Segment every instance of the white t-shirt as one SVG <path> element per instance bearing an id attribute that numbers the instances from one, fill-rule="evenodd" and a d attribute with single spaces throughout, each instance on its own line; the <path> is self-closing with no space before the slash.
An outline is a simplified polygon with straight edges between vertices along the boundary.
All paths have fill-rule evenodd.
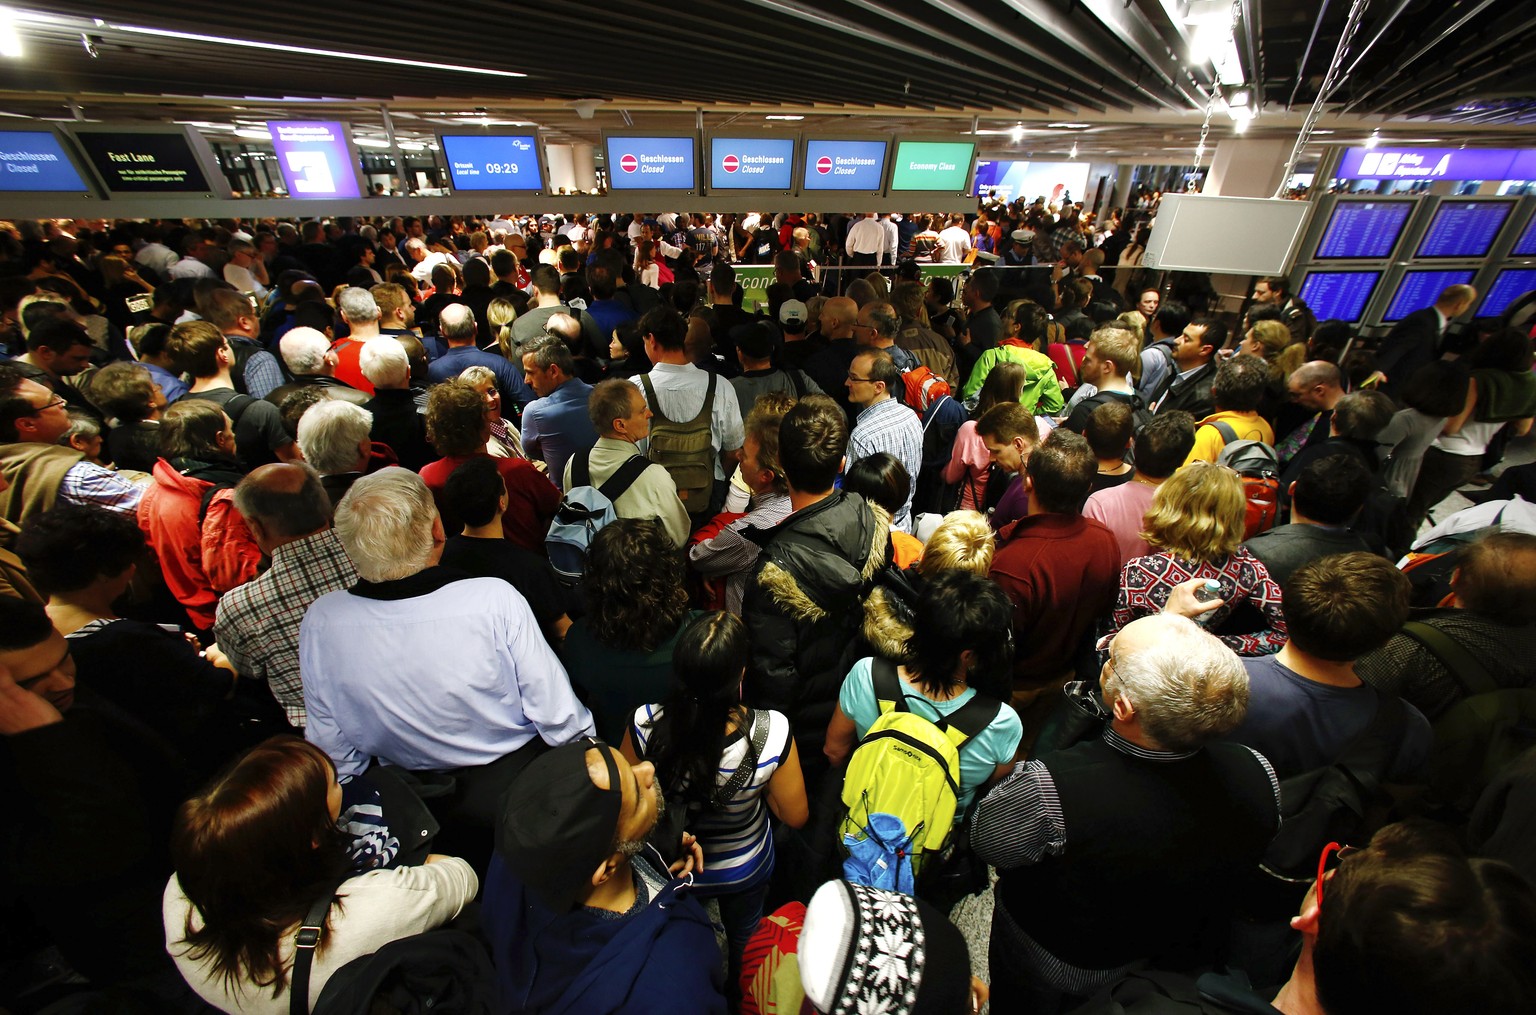
<path id="1" fill-rule="evenodd" d="M 260 283 L 249 269 L 232 263 L 224 265 L 223 272 L 224 280 L 241 292 L 254 294 L 258 302 L 265 302 L 268 292 L 267 288 Z"/>
<path id="2" fill-rule="evenodd" d="M 389 942 L 439 927 L 455 917 L 476 896 L 479 881 L 468 861 L 453 858 L 426 865 L 371 871 L 346 881 L 337 891 L 343 896 L 342 907 L 331 911 L 329 928 L 323 946 L 313 959 L 308 1002 L 313 1006 L 331 975 L 354 958 L 372 953 Z M 288 1015 L 290 998 L 286 990 L 274 999 L 270 987 L 263 988 L 246 981 L 237 982 L 233 991 L 226 990 L 224 978 L 211 973 L 211 960 L 194 961 L 186 954 L 192 949 L 183 943 L 189 913 L 196 928 L 202 921 L 173 874 L 163 895 L 163 917 L 167 949 L 184 979 L 200 997 L 221 1010 L 238 1014 Z M 285 968 L 291 970 L 297 925 L 283 934 L 280 952 Z"/>
<path id="3" fill-rule="evenodd" d="M 961 263 L 971 246 L 969 233 L 961 226 L 951 226 L 938 233 L 938 243 L 935 253 L 935 260 L 942 263 Z"/>

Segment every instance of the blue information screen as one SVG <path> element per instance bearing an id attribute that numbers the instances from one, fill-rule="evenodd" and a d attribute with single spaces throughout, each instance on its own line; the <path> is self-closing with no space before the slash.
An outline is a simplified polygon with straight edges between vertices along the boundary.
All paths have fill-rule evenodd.
<path id="1" fill-rule="evenodd" d="M 1511 250 L 1512 256 L 1536 256 L 1536 215 L 1533 215 Z"/>
<path id="2" fill-rule="evenodd" d="M 886 141 L 812 140 L 807 142 L 806 159 L 802 189 L 806 191 L 841 190 L 876 192 L 882 190 L 888 145 Z"/>
<path id="3" fill-rule="evenodd" d="M 1418 310 L 1432 306 L 1442 290 L 1453 285 L 1471 284 L 1476 272 L 1471 269 L 1406 272 L 1392 298 L 1383 319 L 1387 323 L 1393 323 Z"/>
<path id="4" fill-rule="evenodd" d="M 1536 269 L 1520 269 L 1501 271 L 1490 287 L 1476 315 L 1483 317 L 1495 317 L 1501 315 L 1513 302 L 1526 293 L 1536 289 Z"/>
<path id="5" fill-rule="evenodd" d="M 534 191 L 543 189 L 539 167 L 537 138 L 532 135 L 443 135 L 441 139 L 443 156 L 449 167 L 451 189 L 464 191 L 485 190 L 511 190 Z"/>
<path id="6" fill-rule="evenodd" d="M 1316 257 L 1322 259 L 1385 259 L 1390 257 L 1415 206 L 1409 202 L 1370 202 L 1340 201 L 1336 205 L 1317 249 Z"/>
<path id="7" fill-rule="evenodd" d="M 89 189 L 55 135 L 47 131 L 0 131 L 0 192 L 85 192 Z"/>
<path id="8" fill-rule="evenodd" d="M 741 138 L 717 136 L 711 139 L 709 186 L 711 190 L 745 189 L 791 191 L 793 184 L 793 161 L 795 142 L 793 138 Z"/>
<path id="9" fill-rule="evenodd" d="M 1439 205 L 1415 255 L 1421 258 L 1481 258 L 1487 256 L 1494 241 L 1513 209 L 1513 202 L 1499 201 L 1446 201 Z"/>
<path id="10" fill-rule="evenodd" d="M 1306 276 L 1301 288 L 1301 297 L 1319 320 L 1340 320 L 1351 323 L 1358 322 L 1363 315 L 1365 308 L 1381 277 L 1381 271 L 1313 271 Z"/>
<path id="11" fill-rule="evenodd" d="M 672 190 L 689 191 L 697 188 L 695 139 L 687 136 L 651 137 L 623 137 L 611 136 L 606 139 L 606 154 L 610 188 L 616 190 Z"/>

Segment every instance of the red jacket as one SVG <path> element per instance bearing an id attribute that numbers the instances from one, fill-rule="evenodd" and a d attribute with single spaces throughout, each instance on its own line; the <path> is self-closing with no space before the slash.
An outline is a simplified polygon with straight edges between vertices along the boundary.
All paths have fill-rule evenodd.
<path id="1" fill-rule="evenodd" d="M 261 552 L 240 513 L 234 509 L 232 489 L 219 490 L 213 496 L 202 524 L 198 525 L 203 495 L 215 483 L 183 474 L 163 458 L 157 461 L 137 511 L 138 522 L 160 563 L 167 588 L 186 609 L 193 625 L 202 630 L 212 629 L 219 595 L 254 579 Z"/>

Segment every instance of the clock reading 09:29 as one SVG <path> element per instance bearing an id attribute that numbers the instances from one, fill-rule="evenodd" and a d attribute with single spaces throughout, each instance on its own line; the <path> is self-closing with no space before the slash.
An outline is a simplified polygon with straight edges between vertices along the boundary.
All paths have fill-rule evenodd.
<path id="1" fill-rule="evenodd" d="M 516 174 L 520 171 L 518 163 L 484 163 L 482 171 L 489 175 L 510 174 Z"/>

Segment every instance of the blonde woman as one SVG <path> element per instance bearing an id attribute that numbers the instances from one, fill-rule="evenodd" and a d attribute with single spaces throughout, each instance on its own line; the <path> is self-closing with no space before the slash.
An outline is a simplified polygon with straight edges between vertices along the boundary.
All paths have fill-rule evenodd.
<path id="1" fill-rule="evenodd" d="M 490 431 L 486 444 L 486 452 L 495 458 L 527 458 L 518 431 L 504 417 L 502 411 L 502 400 L 495 373 L 488 367 L 477 365 L 466 368 L 458 378 L 468 383 L 485 397 Z"/>
<path id="2" fill-rule="evenodd" d="M 1268 378 L 1263 397 L 1258 408 L 1259 414 L 1274 424 L 1282 407 L 1287 404 L 1286 382 L 1290 373 L 1305 361 L 1305 344 L 1292 344 L 1292 335 L 1284 323 L 1275 319 L 1256 322 L 1238 344 L 1237 353 L 1255 355 L 1264 360 L 1268 368 Z"/>
<path id="3" fill-rule="evenodd" d="M 1124 565 L 1110 635 L 1134 620 L 1161 612 L 1175 586 L 1193 579 L 1213 579 L 1220 583 L 1222 604 L 1201 621 L 1238 655 L 1257 656 L 1277 652 L 1286 641 L 1287 627 L 1281 608 L 1281 590 L 1262 563 L 1242 545 L 1245 527 L 1246 499 L 1241 479 L 1230 467 L 1198 460 L 1184 465 L 1158 488 L 1145 518 L 1142 535 L 1154 552 L 1130 560 Z M 1268 626 L 1252 633 L 1222 634 L 1221 628 L 1244 603 L 1253 605 Z"/>
<path id="4" fill-rule="evenodd" d="M 486 315 L 493 342 L 485 351 L 494 351 L 514 362 L 520 358 L 512 356 L 513 341 L 512 336 L 512 325 L 517 316 L 516 306 L 510 301 L 495 297 L 487 306 Z"/>

